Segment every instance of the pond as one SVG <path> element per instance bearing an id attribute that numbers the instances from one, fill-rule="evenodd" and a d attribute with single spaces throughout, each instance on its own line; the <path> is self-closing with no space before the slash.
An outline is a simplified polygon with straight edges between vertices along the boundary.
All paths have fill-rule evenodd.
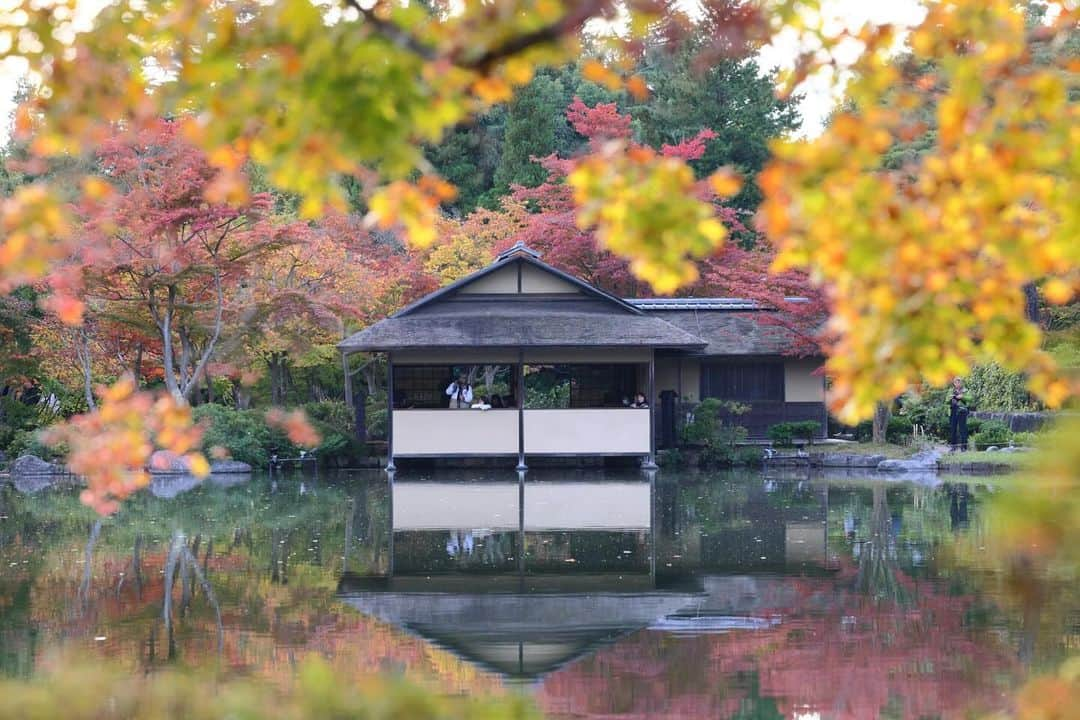
<path id="1" fill-rule="evenodd" d="M 955 538 L 981 533 L 980 506 L 992 489 L 991 479 L 963 478 L 931 484 L 811 477 L 766 477 L 759 473 L 695 474 L 553 471 L 531 471 L 522 483 L 514 472 L 456 471 L 387 475 L 377 471 L 251 479 L 232 483 L 160 481 L 101 523 L 68 489 L 24 495 L 7 485 L 0 488 L 0 671 L 7 677 L 32 677 L 62 649 L 115 659 L 136 672 L 169 665 L 206 666 L 285 685 L 305 655 L 325 657 L 343 682 L 378 673 L 402 674 L 448 694 L 528 693 L 548 717 L 916 718 L 951 717 L 1001 708 L 1030 671 L 1056 666 L 1077 638 L 1075 592 L 1036 613 L 1017 611 L 989 566 L 955 562 L 950 551 Z M 171 624 L 162 621 L 167 597 Z"/>

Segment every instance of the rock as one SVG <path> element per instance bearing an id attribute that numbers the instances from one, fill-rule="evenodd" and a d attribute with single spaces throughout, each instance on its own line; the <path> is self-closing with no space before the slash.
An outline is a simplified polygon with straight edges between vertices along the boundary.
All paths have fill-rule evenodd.
<path id="1" fill-rule="evenodd" d="M 61 467 L 33 455 L 24 455 L 17 458 L 11 465 L 10 472 L 12 476 L 43 475 L 50 475 L 64 472 Z"/>
<path id="2" fill-rule="evenodd" d="M 996 446 L 990 446 L 986 448 L 985 452 L 998 452 L 999 448 Z"/>
<path id="3" fill-rule="evenodd" d="M 52 487 L 57 483 L 58 475 L 54 474 L 33 474 L 31 475 L 24 475 L 14 476 L 12 483 L 16 490 L 24 494 L 33 494 Z"/>
<path id="4" fill-rule="evenodd" d="M 170 499 L 198 487 L 201 483 L 200 479 L 188 473 L 154 471 L 149 488 L 150 493 L 156 497 Z"/>
<path id="5" fill-rule="evenodd" d="M 926 450 L 915 454 L 905 459 L 888 459 L 881 462 L 877 465 L 877 470 L 881 472 L 920 472 L 936 470 L 937 464 L 943 453 L 937 450 Z"/>
<path id="6" fill-rule="evenodd" d="M 1001 448 L 1000 452 L 1007 453 L 1030 452 L 1031 448 L 1020 446 L 1010 446 L 1008 447 Z"/>
<path id="7" fill-rule="evenodd" d="M 238 472 L 229 472 L 225 473 L 212 473 L 207 477 L 206 482 L 218 487 L 230 487 L 247 483 L 251 481 L 251 475 Z"/>
<path id="8" fill-rule="evenodd" d="M 821 466 L 826 467 L 846 467 L 869 468 L 876 468 L 882 461 L 886 459 L 884 455 L 867 455 L 843 453 L 824 453 L 819 456 Z"/>
<path id="9" fill-rule="evenodd" d="M 148 468 L 151 473 L 169 474 L 174 473 L 187 473 L 190 469 L 187 459 L 172 452 L 167 450 L 156 450 L 151 456 L 148 464 Z"/>
<path id="10" fill-rule="evenodd" d="M 248 464 L 244 462 L 235 460 L 215 460 L 210 463 L 211 473 L 216 474 L 223 473 L 227 474 L 234 473 L 252 473 L 252 467 Z"/>

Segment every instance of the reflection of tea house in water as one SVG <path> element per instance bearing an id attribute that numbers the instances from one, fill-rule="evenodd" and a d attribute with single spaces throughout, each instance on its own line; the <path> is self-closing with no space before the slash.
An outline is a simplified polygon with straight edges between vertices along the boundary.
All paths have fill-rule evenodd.
<path id="1" fill-rule="evenodd" d="M 387 565 L 376 575 L 345 574 L 338 589 L 342 600 L 361 611 L 435 642 L 467 660 L 511 678 L 533 680 L 626 634 L 651 628 L 672 632 L 704 633 L 768 627 L 779 621 L 762 610 L 776 607 L 785 575 L 822 572 L 825 565 L 825 488 L 807 484 L 798 502 L 778 498 L 763 484 L 747 492 L 740 510 L 755 522 L 704 527 L 691 517 L 674 517 L 678 485 L 632 475 L 577 474 L 572 481 L 541 473 L 538 480 L 485 478 L 482 482 L 393 481 L 390 485 Z M 744 527 L 759 529 L 748 536 Z"/>
<path id="2" fill-rule="evenodd" d="M 388 444 L 391 467 L 395 458 L 514 457 L 523 468 L 527 458 L 562 456 L 632 456 L 651 462 L 656 447 L 674 442 L 674 420 L 681 407 L 711 396 L 747 404 L 752 408 L 738 419 L 754 439 L 764 438 L 767 426 L 783 421 L 818 419 L 825 426 L 824 379 L 814 373 L 820 361 L 784 356 L 793 339 L 779 323 L 761 322 L 772 310 L 738 299 L 621 299 L 543 263 L 535 252 L 519 244 L 499 256 L 493 264 L 433 293 L 340 343 L 342 353 L 385 352 L 388 358 L 389 396 Z M 485 409 L 448 412 L 449 406 L 465 405 L 451 383 L 464 375 L 474 403 Z"/>

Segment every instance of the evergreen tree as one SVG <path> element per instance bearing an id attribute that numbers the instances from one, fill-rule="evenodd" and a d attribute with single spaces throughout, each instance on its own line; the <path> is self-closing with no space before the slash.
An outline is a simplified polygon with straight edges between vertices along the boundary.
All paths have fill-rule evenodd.
<path id="1" fill-rule="evenodd" d="M 650 98 L 627 109 L 637 120 L 642 143 L 656 147 L 676 144 L 692 137 L 704 127 L 713 130 L 717 136 L 708 142 L 705 154 L 694 165 L 699 177 L 731 164 L 747 177 L 742 190 L 733 200 L 733 205 L 749 210 L 755 210 L 762 196 L 753 179 L 769 157 L 768 143 L 773 138 L 790 133 L 799 127 L 798 96 L 781 100 L 775 94 L 774 73 L 764 73 L 752 57 L 736 58 L 721 56 L 711 61 L 709 66 L 701 68 L 702 49 L 712 35 L 707 21 L 675 48 L 662 39 L 654 39 L 647 48 L 639 71 L 650 87 Z"/>

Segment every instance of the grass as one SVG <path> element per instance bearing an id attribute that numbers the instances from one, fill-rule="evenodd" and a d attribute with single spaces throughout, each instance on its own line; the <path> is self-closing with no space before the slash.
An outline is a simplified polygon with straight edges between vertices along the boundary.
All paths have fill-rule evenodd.
<path id="1" fill-rule="evenodd" d="M 976 451 L 962 451 L 964 452 L 946 453 L 940 460 L 941 465 L 947 467 L 953 467 L 971 463 L 987 463 L 1012 468 L 1021 468 L 1026 466 L 1034 454 L 1033 452 L 1008 453 Z"/>
<path id="2" fill-rule="evenodd" d="M 912 445 L 900 445 L 889 443 L 881 444 L 858 442 L 847 442 L 843 443 L 832 443 L 822 444 L 816 443 L 812 446 L 806 448 L 810 453 L 821 454 L 829 453 L 859 455 L 883 455 L 888 458 L 903 458 L 912 455 L 918 448 Z"/>

